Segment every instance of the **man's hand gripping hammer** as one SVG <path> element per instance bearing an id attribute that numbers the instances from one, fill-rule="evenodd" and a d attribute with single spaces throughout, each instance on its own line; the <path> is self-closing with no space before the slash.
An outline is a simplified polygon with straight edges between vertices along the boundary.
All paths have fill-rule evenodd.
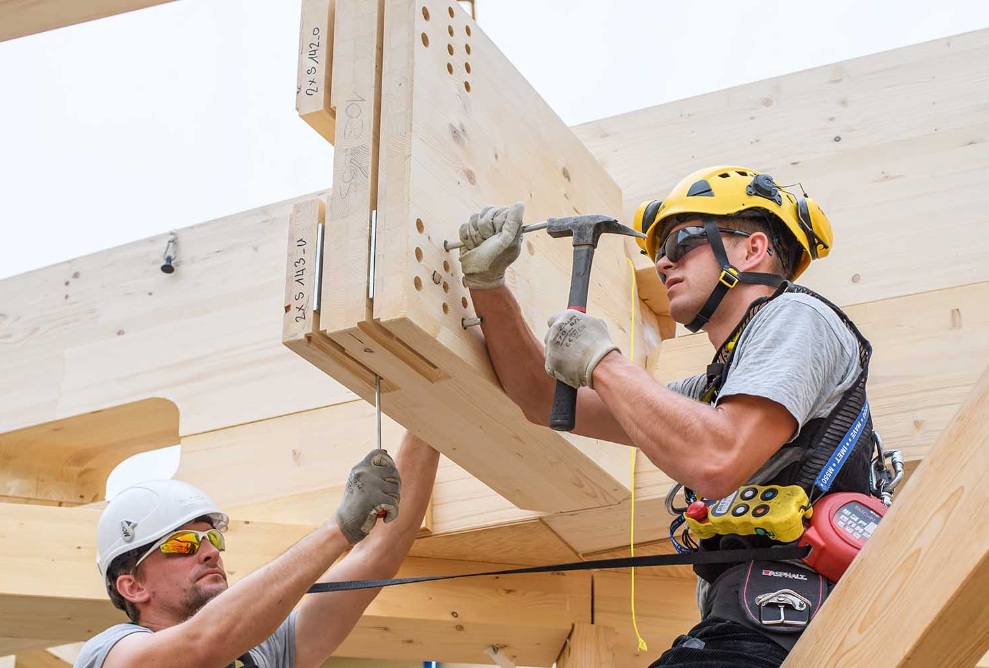
<path id="1" fill-rule="evenodd" d="M 619 223 L 616 219 L 598 214 L 589 214 L 558 218 L 547 219 L 547 233 L 553 237 L 573 236 L 573 263 L 568 308 L 586 312 L 592 260 L 599 239 L 602 234 L 619 234 L 641 238 L 645 235 Z M 571 431 L 575 424 L 577 389 L 561 381 L 557 381 L 549 424 L 552 429 L 562 431 Z"/>

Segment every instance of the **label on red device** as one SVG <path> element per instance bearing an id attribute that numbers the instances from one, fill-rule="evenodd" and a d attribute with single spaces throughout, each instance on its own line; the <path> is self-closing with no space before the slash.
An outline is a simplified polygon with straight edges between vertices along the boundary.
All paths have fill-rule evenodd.
<path id="1" fill-rule="evenodd" d="M 837 493 L 828 495 L 814 504 L 814 512 L 809 527 L 799 541 L 799 545 L 807 545 L 813 548 L 804 561 L 821 574 L 833 581 L 837 581 L 873 534 L 886 510 L 886 506 L 879 499 L 856 493 Z"/>
<path id="2" fill-rule="evenodd" d="M 855 544 L 861 549 L 867 540 L 872 537 L 873 533 L 881 519 L 880 515 L 871 509 L 856 501 L 851 501 L 839 507 L 832 521 L 837 528 L 844 533 L 844 537 Z"/>

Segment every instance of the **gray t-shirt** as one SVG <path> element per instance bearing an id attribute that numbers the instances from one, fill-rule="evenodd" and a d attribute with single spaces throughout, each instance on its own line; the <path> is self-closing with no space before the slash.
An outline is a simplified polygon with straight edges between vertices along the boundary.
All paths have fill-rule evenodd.
<path id="1" fill-rule="evenodd" d="M 733 395 L 748 395 L 765 397 L 785 407 L 799 424 L 790 440 L 796 437 L 808 421 L 828 415 L 837 405 L 841 397 L 854 383 L 860 371 L 857 339 L 831 308 L 816 298 L 800 293 L 783 293 L 761 308 L 745 328 L 738 342 L 727 377 L 715 404 Z M 707 384 L 705 374 L 671 382 L 669 388 L 698 400 Z"/>
<path id="2" fill-rule="evenodd" d="M 295 614 L 294 610 L 289 616 L 269 638 L 243 656 L 238 661 L 230 665 L 240 668 L 295 668 Z M 114 645 L 126 636 L 136 633 L 152 633 L 151 629 L 132 623 L 116 624 L 92 638 L 84 644 L 74 664 L 74 668 L 102 668 L 107 656 Z"/>
<path id="3" fill-rule="evenodd" d="M 740 338 L 724 384 L 715 403 L 739 394 L 765 397 L 785 407 L 799 424 L 791 442 L 809 420 L 828 416 L 845 392 L 853 385 L 861 370 L 858 357 L 858 341 L 833 310 L 815 297 L 799 293 L 783 293 L 761 308 L 745 328 Z M 668 387 L 681 394 L 699 400 L 707 384 L 706 375 L 699 375 L 672 382 Z M 698 577 L 697 601 L 702 617 L 711 613 L 707 594 L 710 584 Z M 763 484 L 773 477 L 773 468 L 763 467 L 748 482 L 752 484 Z"/>

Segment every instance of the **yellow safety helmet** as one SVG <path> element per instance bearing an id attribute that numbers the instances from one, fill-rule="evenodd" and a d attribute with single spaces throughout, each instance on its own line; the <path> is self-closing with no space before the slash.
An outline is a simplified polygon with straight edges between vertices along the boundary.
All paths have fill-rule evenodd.
<path id="1" fill-rule="evenodd" d="M 774 216 L 782 222 L 803 250 L 790 278 L 795 279 L 807 268 L 812 260 L 828 256 L 833 239 L 833 232 L 827 217 L 815 201 L 806 196 L 793 193 L 779 186 L 770 175 L 746 168 L 731 166 L 722 166 L 701 169 L 682 179 L 664 200 L 644 201 L 635 213 L 634 228 L 647 235 L 645 239 L 635 239 L 652 260 L 656 262 L 656 252 L 665 237 L 666 220 L 678 214 L 695 214 L 721 216 L 733 216 L 751 210 L 759 210 Z"/>

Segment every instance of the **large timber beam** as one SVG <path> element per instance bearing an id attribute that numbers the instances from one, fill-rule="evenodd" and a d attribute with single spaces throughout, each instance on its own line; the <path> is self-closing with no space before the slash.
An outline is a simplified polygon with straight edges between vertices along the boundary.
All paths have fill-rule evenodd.
<path id="1" fill-rule="evenodd" d="M 989 373 L 988 367 L 956 416 L 884 518 L 876 532 L 844 576 L 790 656 L 784 666 L 819 667 L 865 666 L 882 667 L 928 666 L 967 668 L 974 665 L 989 649 L 989 607 L 984 596 L 989 587 L 989 520 L 980 512 L 989 505 L 989 487 L 985 483 L 989 470 Z"/>
<path id="2" fill-rule="evenodd" d="M 3 41 L 132 11 L 166 3 L 173 0 L 88 0 L 84 2 L 73 0 L 33 0 L 29 2 L 22 0 L 0 0 L 0 41 Z"/>
<path id="3" fill-rule="evenodd" d="M 335 13 L 331 100 L 336 110 L 334 184 L 323 234 L 322 278 L 319 287 L 311 273 L 319 207 L 308 208 L 309 228 L 294 223 L 289 248 L 286 344 L 362 397 L 372 396 L 375 378 L 381 377 L 383 410 L 521 508 L 552 512 L 610 505 L 626 498 L 623 448 L 561 435 L 527 422 L 498 385 L 480 339 L 462 323 L 474 315 L 458 261 L 443 248 L 443 240 L 455 238 L 459 224 L 487 203 L 525 200 L 530 219 L 577 213 L 618 213 L 621 193 L 612 179 L 460 7 L 420 0 L 396 0 L 380 3 L 337 0 Z M 545 314 L 560 309 L 570 283 L 571 244 L 540 234 L 525 239 L 526 251 L 508 277 L 536 331 L 545 329 Z M 623 240 L 605 236 L 595 258 L 595 283 L 612 289 L 591 290 L 591 310 L 608 321 L 618 342 L 626 346 L 633 300 L 618 286 L 631 284 Z M 303 311 L 318 287 L 321 305 L 319 315 Z M 659 340 L 653 323 L 641 318 L 637 330 Z"/>

